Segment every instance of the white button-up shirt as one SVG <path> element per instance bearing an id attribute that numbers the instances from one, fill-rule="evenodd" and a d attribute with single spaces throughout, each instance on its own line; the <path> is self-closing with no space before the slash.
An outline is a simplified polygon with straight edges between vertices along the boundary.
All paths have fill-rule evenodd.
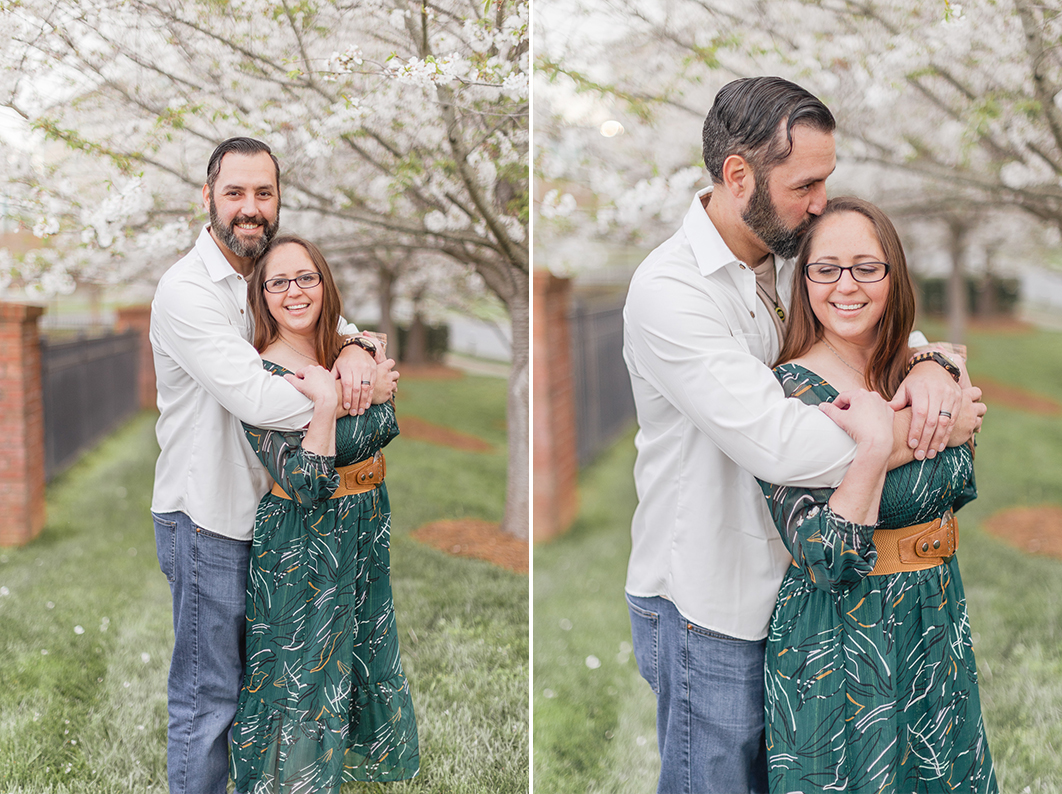
<path id="1" fill-rule="evenodd" d="M 253 324 L 247 302 L 247 281 L 232 268 L 205 227 L 192 250 L 161 277 L 152 303 L 150 332 L 157 382 L 160 416 L 155 430 L 161 451 L 157 461 L 152 502 L 153 513 L 185 512 L 198 527 L 239 540 L 251 539 L 257 503 L 271 486 L 271 478 L 245 438 L 242 422 L 271 429 L 290 430 L 306 427 L 313 415 L 313 403 L 288 383 L 265 370 L 252 344 Z"/>
<path id="2" fill-rule="evenodd" d="M 624 357 L 630 373 L 639 426 L 634 476 L 639 503 L 632 522 L 632 550 L 625 589 L 634 596 L 662 596 L 672 601 L 683 616 L 701 626 L 740 639 L 757 640 L 765 637 L 781 579 L 791 559 L 775 527 L 756 477 L 773 483 L 815 487 L 837 487 L 854 455 L 854 442 L 818 409 L 786 397 L 768 366 L 781 351 L 773 321 L 757 295 L 755 273 L 729 250 L 696 197 L 678 232 L 652 252 L 633 275 L 624 311 Z M 779 299 L 788 308 L 794 265 L 790 262 L 776 263 Z"/>

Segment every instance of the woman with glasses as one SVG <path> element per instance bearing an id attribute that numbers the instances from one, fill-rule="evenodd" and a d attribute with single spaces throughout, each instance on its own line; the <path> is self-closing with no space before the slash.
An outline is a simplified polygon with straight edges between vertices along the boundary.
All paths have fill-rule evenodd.
<path id="1" fill-rule="evenodd" d="M 788 396 L 819 405 L 857 441 L 857 454 L 842 484 L 836 489 L 812 490 L 761 483 L 775 522 L 794 559 L 779 592 L 766 643 L 766 739 L 771 792 L 998 792 L 983 725 L 966 603 L 955 551 L 959 539 L 953 512 L 976 496 L 970 446 L 960 446 L 888 471 L 893 441 L 893 412 L 888 403 L 913 360 L 907 341 L 914 323 L 915 297 L 900 240 L 891 222 L 878 208 L 857 198 L 834 198 L 807 230 L 798 253 L 790 319 L 775 373 Z"/>
<path id="2" fill-rule="evenodd" d="M 377 354 L 371 339 L 339 337 L 340 296 L 324 257 L 317 247 L 299 237 L 276 237 L 259 258 L 247 288 L 255 326 L 255 345 L 267 370 L 288 380 L 314 401 L 313 419 L 303 433 L 284 433 L 245 426 L 247 438 L 277 484 L 260 502 L 256 518 L 247 593 L 246 663 L 238 708 L 232 731 L 231 764 L 237 792 L 338 792 L 344 780 L 393 781 L 414 777 L 420 765 L 417 732 L 409 687 L 401 666 L 390 583 L 389 548 L 390 514 L 382 449 L 398 432 L 392 397 L 398 375 L 381 354 L 374 403 L 362 416 L 337 415 L 340 392 L 329 369 L 345 343 L 358 344 Z"/>

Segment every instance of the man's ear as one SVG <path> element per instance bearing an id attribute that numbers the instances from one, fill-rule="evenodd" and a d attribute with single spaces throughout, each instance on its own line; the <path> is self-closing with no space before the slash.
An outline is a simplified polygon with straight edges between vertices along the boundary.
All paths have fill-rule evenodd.
<path id="1" fill-rule="evenodd" d="M 203 208 L 209 213 L 209 209 L 210 189 L 208 184 L 204 184 L 202 190 Z"/>
<path id="2" fill-rule="evenodd" d="M 725 159 L 722 167 L 723 184 L 735 199 L 744 199 L 750 197 L 755 187 L 755 179 L 750 165 L 746 159 L 740 155 L 732 154 Z"/>

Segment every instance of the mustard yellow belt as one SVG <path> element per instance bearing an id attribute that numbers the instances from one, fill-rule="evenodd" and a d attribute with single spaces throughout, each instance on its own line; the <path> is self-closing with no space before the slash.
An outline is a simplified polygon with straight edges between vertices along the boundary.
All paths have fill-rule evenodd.
<path id="1" fill-rule="evenodd" d="M 878 529 L 873 532 L 873 541 L 878 553 L 877 563 L 869 575 L 874 576 L 886 575 L 906 571 L 929 569 L 942 564 L 956 552 L 958 544 L 958 528 L 953 512 L 949 510 L 942 517 L 931 522 L 894 529 Z"/>
<path id="2" fill-rule="evenodd" d="M 373 458 L 367 459 L 351 465 L 336 467 L 336 471 L 340 476 L 340 483 L 330 498 L 334 499 L 348 495 L 368 492 L 383 482 L 386 471 L 386 463 L 382 452 L 377 452 Z M 285 499 L 292 498 L 275 482 L 270 493 Z"/>

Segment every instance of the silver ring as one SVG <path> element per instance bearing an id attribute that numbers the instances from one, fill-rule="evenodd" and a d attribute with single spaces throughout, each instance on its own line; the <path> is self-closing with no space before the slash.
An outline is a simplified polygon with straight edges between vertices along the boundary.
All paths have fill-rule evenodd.
<path id="1" fill-rule="evenodd" d="M 371 384 L 371 380 L 362 380 L 361 383 L 363 385 L 369 385 Z"/>
<path id="2" fill-rule="evenodd" d="M 953 416 L 950 412 L 942 410 L 939 413 L 940 416 L 944 416 L 950 418 Z"/>

